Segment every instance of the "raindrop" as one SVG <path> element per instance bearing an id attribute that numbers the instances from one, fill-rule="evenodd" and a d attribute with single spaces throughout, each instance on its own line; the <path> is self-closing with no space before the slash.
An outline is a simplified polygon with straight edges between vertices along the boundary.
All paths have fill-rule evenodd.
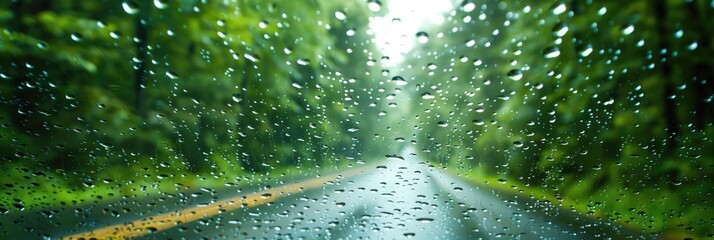
<path id="1" fill-rule="evenodd" d="M 178 77 L 179 76 L 175 73 L 170 71 L 168 71 L 164 74 L 167 74 L 165 75 L 171 79 L 177 79 Z"/>
<path id="2" fill-rule="evenodd" d="M 109 33 L 110 37 L 114 39 L 118 39 L 122 36 L 118 33 L 119 32 L 113 31 Z"/>
<path id="3" fill-rule="evenodd" d="M 519 141 L 514 141 L 513 144 L 515 147 L 519 147 L 517 148 L 523 147 L 524 143 L 523 145 L 523 142 Z"/>
<path id="4" fill-rule="evenodd" d="M 272 197 L 272 193 L 265 193 L 259 196 L 262 198 L 265 199 Z"/>
<path id="5" fill-rule="evenodd" d="M 400 76 L 396 76 L 392 78 L 392 81 L 396 84 L 400 86 L 406 85 L 407 83 L 407 81 L 403 78 Z"/>
<path id="6" fill-rule="evenodd" d="M 265 20 L 263 20 L 258 23 L 259 28 L 263 29 L 267 28 L 268 24 L 269 23 Z"/>
<path id="7" fill-rule="evenodd" d="M 76 41 L 74 42 L 78 42 L 82 41 L 82 35 L 80 33 L 76 33 L 76 32 L 70 35 L 71 40 Z"/>
<path id="8" fill-rule="evenodd" d="M 159 9 L 163 9 L 167 8 L 168 4 L 167 5 L 166 0 L 154 0 L 153 3 L 155 7 Z"/>
<path id="9" fill-rule="evenodd" d="M 422 92 L 422 96 L 421 94 L 422 99 L 433 99 L 435 98 L 432 94 L 428 92 L 424 92 L 423 94 Z"/>
<path id="10" fill-rule="evenodd" d="M 557 6 L 557 7 L 552 10 L 553 14 L 558 15 L 564 13 L 567 9 L 565 4 L 563 3 L 561 3 L 561 4 Z"/>
<path id="11" fill-rule="evenodd" d="M 473 61 L 473 65 L 476 66 L 481 66 L 483 63 L 483 61 L 479 59 L 476 59 Z"/>
<path id="12" fill-rule="evenodd" d="M 448 127 L 448 123 L 445 121 L 438 121 L 437 124 L 439 127 Z"/>
<path id="13" fill-rule="evenodd" d="M 569 30 L 568 26 L 563 23 L 557 23 L 553 29 L 554 35 L 557 37 L 563 37 Z"/>
<path id="14" fill-rule="evenodd" d="M 139 8 L 137 7 L 136 3 L 128 1 L 126 1 L 122 3 L 122 7 L 125 12 L 131 15 L 133 15 L 139 12 Z"/>
<path id="15" fill-rule="evenodd" d="M 698 43 L 699 42 L 695 41 L 693 42 L 687 46 L 687 49 L 691 51 L 697 49 L 698 45 Z"/>
<path id="16" fill-rule="evenodd" d="M 344 12 L 340 11 L 336 11 L 335 13 L 335 17 L 339 20 L 345 20 L 346 18 L 346 16 Z"/>
<path id="17" fill-rule="evenodd" d="M 475 9 L 476 5 L 472 2 L 468 1 L 462 4 L 462 10 L 465 12 L 471 12 Z"/>
<path id="18" fill-rule="evenodd" d="M 557 57 L 560 55 L 560 51 L 558 47 L 552 46 L 551 46 L 544 49 L 543 53 L 544 57 L 549 59 Z"/>
<path id="19" fill-rule="evenodd" d="M 588 44 L 588 45 L 585 46 L 579 53 L 581 57 L 586 57 L 592 53 L 593 51 L 593 50 L 592 46 Z"/>
<path id="20" fill-rule="evenodd" d="M 300 58 L 299 59 L 298 58 L 296 62 L 298 65 L 307 66 L 305 65 L 310 65 L 310 63 L 311 63 L 309 59 L 304 58 Z"/>
<path id="21" fill-rule="evenodd" d="M 434 219 L 433 218 L 429 218 L 423 217 L 421 218 L 416 218 L 416 221 L 424 223 L 429 223 L 434 221 Z"/>
<path id="22" fill-rule="evenodd" d="M 244 57 L 252 62 L 259 62 L 260 60 L 259 58 L 251 54 L 247 53 L 246 54 L 245 52 Z"/>
<path id="23" fill-rule="evenodd" d="M 385 156 L 389 159 L 398 160 L 405 160 L 404 157 L 397 155 L 387 155 Z"/>
<path id="24" fill-rule="evenodd" d="M 625 27 L 622 31 L 623 34 L 628 35 L 634 32 L 634 28 L 635 29 L 633 25 L 628 25 L 630 26 Z"/>
<path id="25" fill-rule="evenodd" d="M 420 43 L 424 43 L 428 42 L 429 36 L 426 32 L 422 31 L 421 31 L 417 33 L 416 32 L 417 41 Z"/>
<path id="26" fill-rule="evenodd" d="M 378 0 L 368 0 L 368 7 L 372 12 L 376 12 L 380 11 L 381 7 L 381 2 Z"/>
<path id="27" fill-rule="evenodd" d="M 511 80 L 518 81 L 522 79 L 523 75 L 522 71 L 518 69 L 513 69 L 508 72 L 507 75 Z"/>
<path id="28" fill-rule="evenodd" d="M 238 103 L 242 101 L 241 95 L 239 94 L 233 94 L 232 96 L 232 100 L 237 103 Z"/>

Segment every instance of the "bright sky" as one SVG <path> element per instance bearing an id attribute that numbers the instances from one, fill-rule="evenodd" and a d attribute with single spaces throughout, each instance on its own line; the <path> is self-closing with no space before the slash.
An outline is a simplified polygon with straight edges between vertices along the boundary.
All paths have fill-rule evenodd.
<path id="1" fill-rule="evenodd" d="M 453 7 L 450 0 L 391 0 L 386 1 L 389 12 L 383 17 L 375 17 L 370 23 L 370 28 L 374 31 L 374 35 L 376 43 L 384 55 L 389 56 L 393 63 L 398 63 L 402 61 L 405 53 L 418 44 L 416 34 L 421 31 L 425 30 L 424 26 L 440 24 L 444 22 L 444 14 L 451 10 Z M 435 33 L 428 33 L 430 38 L 434 38 Z"/>

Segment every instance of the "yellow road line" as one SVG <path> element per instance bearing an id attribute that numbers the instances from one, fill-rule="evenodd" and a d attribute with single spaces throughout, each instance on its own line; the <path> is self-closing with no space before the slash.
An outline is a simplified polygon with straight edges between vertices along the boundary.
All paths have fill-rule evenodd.
<path id="1" fill-rule="evenodd" d="M 148 217 L 130 222 L 119 224 L 109 226 L 63 237 L 59 239 L 69 240 L 76 239 L 123 239 L 141 236 L 172 228 L 180 225 L 216 215 L 220 213 L 231 211 L 243 207 L 255 207 L 275 200 L 280 197 L 286 196 L 310 189 L 321 187 L 328 182 L 354 176 L 360 174 L 373 165 L 373 164 L 335 174 L 286 185 L 276 188 L 262 191 L 238 197 L 228 199 L 205 206 L 199 206 L 182 209 L 167 213 Z"/>

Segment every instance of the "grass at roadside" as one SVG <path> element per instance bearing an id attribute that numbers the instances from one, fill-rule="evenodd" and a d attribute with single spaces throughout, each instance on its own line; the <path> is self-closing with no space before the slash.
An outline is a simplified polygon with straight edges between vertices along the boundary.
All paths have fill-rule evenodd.
<path id="1" fill-rule="evenodd" d="M 451 169 L 450 173 L 461 177 L 479 186 L 511 193 L 530 198 L 550 202 L 564 209 L 580 213 L 593 218 L 605 219 L 622 225 L 632 229 L 644 229 L 649 232 L 660 233 L 666 239 L 696 239 L 706 236 L 711 238 L 714 233 L 714 226 L 707 224 L 707 216 L 712 216 L 714 213 L 708 205 L 700 204 L 685 203 L 685 199 L 678 198 L 665 188 L 653 189 L 633 193 L 615 186 L 608 186 L 599 191 L 588 195 L 576 193 L 567 189 L 560 190 L 551 188 L 547 189 L 531 186 L 519 181 L 508 179 L 504 179 L 475 170 L 461 172 Z"/>
<path id="2" fill-rule="evenodd" d="M 0 213 L 10 217 L 60 207 L 68 207 L 113 202 L 123 198 L 146 198 L 155 197 L 165 194 L 171 194 L 196 190 L 218 191 L 227 187 L 254 186 L 268 182 L 304 177 L 316 177 L 324 173 L 328 173 L 348 168 L 350 164 L 346 161 L 338 161 L 328 166 L 317 166 L 310 164 L 303 164 L 299 166 L 273 168 L 267 172 L 255 173 L 244 172 L 240 170 L 198 174 L 183 172 L 173 172 L 169 174 L 146 173 L 138 174 L 130 179 L 108 179 L 85 181 L 80 186 L 69 184 L 64 172 L 40 171 L 32 170 L 20 165 L 14 166 L 3 173 L 9 175 L 0 181 L 4 188 L 0 202 Z M 128 168 L 124 171 L 142 171 L 135 169 Z"/>

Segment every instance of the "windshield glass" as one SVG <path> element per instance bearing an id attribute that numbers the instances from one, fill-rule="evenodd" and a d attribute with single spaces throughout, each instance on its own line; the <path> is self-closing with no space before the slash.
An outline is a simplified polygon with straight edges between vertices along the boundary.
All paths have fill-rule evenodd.
<path id="1" fill-rule="evenodd" d="M 714 105 L 714 48 L 712 44 L 714 2 L 705 0 L 645 1 L 347 0 L 343 1 L 187 0 L 9 0 L 0 2 L 0 235 L 15 239 L 349 239 L 372 238 L 458 239 L 625 239 L 694 239 L 714 237 L 714 210 L 710 201 L 714 187 Z"/>

